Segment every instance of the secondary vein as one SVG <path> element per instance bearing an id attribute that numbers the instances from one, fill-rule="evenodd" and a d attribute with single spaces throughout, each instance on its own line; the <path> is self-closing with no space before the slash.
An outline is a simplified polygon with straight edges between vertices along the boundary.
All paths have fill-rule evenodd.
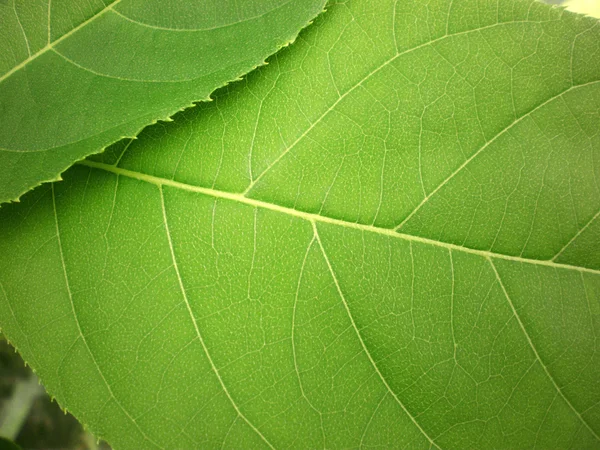
<path id="1" fill-rule="evenodd" d="M 536 359 L 539 363 L 547 376 L 559 394 L 568 406 L 582 423 L 595 438 L 600 442 L 600 437 L 583 417 L 566 396 L 550 372 L 548 368 L 541 358 L 515 307 L 509 295 L 497 269 L 492 260 L 488 258 L 488 260 L 492 268 L 498 283 L 525 337 L 530 347 L 534 354 Z"/>
<path id="2" fill-rule="evenodd" d="M 96 358 L 89 345 L 81 326 L 78 314 L 76 310 L 68 276 L 61 238 L 61 234 L 58 219 L 58 214 L 56 204 L 56 198 L 54 188 L 52 184 L 52 201 L 54 216 L 57 243 L 60 257 L 65 284 L 66 291 L 68 295 L 72 314 L 79 336 L 93 363 L 98 373 L 106 387 L 110 397 L 113 400 L 143 437 L 147 441 L 153 444 L 156 448 L 163 449 L 160 445 L 144 432 L 136 420 L 122 404 L 115 395 Z"/>
<path id="3" fill-rule="evenodd" d="M 421 426 L 417 421 L 415 417 L 406 407 L 401 401 L 391 387 L 377 365 L 366 345 L 359 329 L 357 326 L 345 297 L 324 247 L 319 235 L 315 221 L 312 222 L 314 236 L 319 246 L 324 259 L 334 283 L 337 291 L 361 346 L 364 352 L 378 376 L 387 390 L 392 396 L 397 403 L 413 423 L 430 443 L 430 445 L 440 449 L 437 444 Z"/>
<path id="4" fill-rule="evenodd" d="M 112 9 L 115 5 L 121 2 L 123 0 L 116 0 L 101 10 L 97 13 L 74 28 L 59 38 L 52 42 L 48 42 L 48 44 L 37 52 L 21 62 L 0 77 L 0 84 L 14 73 L 25 67 L 33 60 L 44 54 L 49 50 L 52 50 L 56 45 L 70 36 L 80 29 Z M 48 14 L 48 19 L 50 19 L 50 8 Z M 50 30 L 50 20 L 48 23 L 48 29 Z M 50 31 L 48 32 L 50 36 Z"/>
<path id="5" fill-rule="evenodd" d="M 273 446 L 253 423 L 249 421 L 239 408 L 238 404 L 235 402 L 225 384 L 209 352 L 200 330 L 196 319 L 192 311 L 179 269 L 175 253 L 170 230 L 168 223 L 166 210 L 162 185 L 159 186 L 164 226 L 170 250 L 173 265 L 178 281 L 179 286 L 189 315 L 194 327 L 197 336 L 203 349 L 205 355 L 220 385 L 237 414 L 264 442 L 269 448 L 274 449 Z"/>

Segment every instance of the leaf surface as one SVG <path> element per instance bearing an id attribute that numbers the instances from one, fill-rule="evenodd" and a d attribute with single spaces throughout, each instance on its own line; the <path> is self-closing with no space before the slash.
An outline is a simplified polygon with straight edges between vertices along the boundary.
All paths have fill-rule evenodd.
<path id="1" fill-rule="evenodd" d="M 18 199 L 23 193 L 42 182 L 54 180 L 74 162 L 98 151 L 124 137 L 134 137 L 145 125 L 167 119 L 180 109 L 191 106 L 193 101 L 208 100 L 211 92 L 262 64 L 265 58 L 293 40 L 299 31 L 323 9 L 324 0 L 255 0 L 242 2 L 207 0 L 192 2 L 179 1 L 95 0 L 85 2 L 58 0 L 7 0 L 0 3 L 0 38 L 3 42 L 0 53 L 0 202 Z"/>
<path id="2" fill-rule="evenodd" d="M 528 1 L 429 1 L 334 2 L 297 43 L 241 82 L 220 91 L 214 102 L 180 113 L 173 123 L 152 126 L 130 145 L 122 143 L 66 172 L 65 181 L 31 192 L 20 205 L 11 205 L 0 212 L 0 315 L 3 329 L 61 403 L 117 448 L 579 448 L 597 448 L 600 441 L 600 130 L 599 21 Z"/>

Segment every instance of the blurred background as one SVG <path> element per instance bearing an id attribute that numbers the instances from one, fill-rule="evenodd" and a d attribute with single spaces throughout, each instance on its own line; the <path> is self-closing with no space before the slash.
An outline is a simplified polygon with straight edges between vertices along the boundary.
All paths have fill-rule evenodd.
<path id="1" fill-rule="evenodd" d="M 540 0 L 544 3 L 566 6 L 569 10 L 580 13 L 600 18 L 600 0 Z"/>
<path id="2" fill-rule="evenodd" d="M 21 357 L 2 335 L 0 335 L 0 436 L 16 443 L 23 449 L 110 450 L 110 446 L 104 442 L 100 442 L 90 433 L 84 430 L 78 421 L 70 414 L 65 414 L 60 408 L 56 402 L 51 400 L 30 368 L 25 365 Z M 0 450 L 10 449 L 9 443 L 0 441 Z"/>
<path id="3" fill-rule="evenodd" d="M 20 447 L 11 447 L 11 440 L 23 449 L 105 450 L 110 450 L 110 446 L 102 441 L 98 442 L 92 434 L 84 429 L 72 415 L 63 412 L 56 402 L 49 397 L 30 368 L 26 366 L 20 356 L 0 333 L 0 450 Z M 600 18 L 600 0 L 540 0 L 546 3 L 565 6 L 571 10 Z"/>

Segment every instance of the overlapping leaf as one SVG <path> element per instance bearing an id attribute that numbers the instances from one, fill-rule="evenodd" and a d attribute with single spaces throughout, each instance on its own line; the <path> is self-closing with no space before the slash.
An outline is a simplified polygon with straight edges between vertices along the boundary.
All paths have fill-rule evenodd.
<path id="1" fill-rule="evenodd" d="M 133 137 L 145 126 L 159 119 L 167 119 L 177 111 L 191 105 L 193 101 L 206 100 L 212 91 L 263 63 L 265 58 L 294 39 L 299 30 L 323 9 L 324 0 L 256 0 L 243 2 L 206 0 L 193 2 L 179 1 L 95 0 L 86 2 L 41 0 L 8 0 L 0 3 L 0 139 L 0 202 L 14 200 L 29 189 L 45 181 L 54 180 L 74 162 L 99 151 L 123 137 Z"/>
<path id="2" fill-rule="evenodd" d="M 600 441 L 600 259 L 600 78 L 598 21 L 528 1 L 439 0 L 430 2 L 336 2 L 295 44 L 245 80 L 220 92 L 215 102 L 180 114 L 172 124 L 159 125 L 68 172 L 65 181 L 30 193 L 21 205 L 8 207 L 0 214 L 0 309 L 3 327 L 60 402 L 118 448 L 356 448 L 597 448 Z"/>

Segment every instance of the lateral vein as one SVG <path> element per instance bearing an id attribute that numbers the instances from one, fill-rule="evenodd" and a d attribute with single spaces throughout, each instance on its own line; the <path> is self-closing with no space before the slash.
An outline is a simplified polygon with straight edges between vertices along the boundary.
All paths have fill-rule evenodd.
<path id="1" fill-rule="evenodd" d="M 67 271 L 61 238 L 54 186 L 52 184 L 52 198 L 56 235 L 56 236 L 65 284 L 67 294 L 69 299 L 71 310 L 79 336 L 81 339 L 98 373 L 106 387 L 110 397 L 117 405 L 143 437 L 147 441 L 151 443 L 159 449 L 164 449 L 145 433 L 135 419 L 116 397 L 97 360 L 95 355 L 92 351 L 82 330 L 77 311 L 76 311 Z"/>
<path id="2" fill-rule="evenodd" d="M 430 445 L 441 449 L 416 420 L 414 416 L 404 405 L 393 390 L 379 369 L 365 343 L 361 333 L 354 319 L 332 266 L 319 235 L 316 224 L 313 220 L 312 224 L 314 236 L 318 244 L 329 271 L 334 283 L 339 296 L 346 311 L 352 326 L 364 352 L 378 376 L 388 391 L 401 408 L 419 430 L 430 443 Z"/>
<path id="3" fill-rule="evenodd" d="M 53 49 L 56 45 L 70 36 L 80 29 L 112 9 L 112 8 L 123 0 L 115 0 L 115 1 L 101 10 L 97 13 L 74 28 L 59 38 L 52 42 L 48 42 L 48 44 L 32 55 L 27 58 L 0 77 L 0 84 L 2 82 L 16 72 L 27 66 L 30 62 L 45 53 L 49 50 Z M 50 18 L 50 11 L 47 16 Z M 50 21 L 48 26 L 50 28 Z M 48 31 L 49 35 L 50 31 Z"/>
<path id="4" fill-rule="evenodd" d="M 498 283 L 519 325 L 530 347 L 534 354 L 536 359 L 539 363 L 558 393 L 568 406 L 582 423 L 595 438 L 600 442 L 600 437 L 583 417 L 566 396 L 549 371 L 546 365 L 542 360 L 513 303 L 500 276 L 500 275 L 492 260 L 489 257 L 488 260 L 492 268 Z"/>
<path id="5" fill-rule="evenodd" d="M 163 219 L 173 265 L 178 281 L 179 286 L 189 315 L 194 327 L 197 336 L 203 349 L 205 355 L 220 385 L 237 414 L 271 449 L 275 448 L 265 437 L 246 417 L 241 411 L 228 390 L 209 352 L 200 330 L 196 319 L 191 308 L 179 269 L 175 253 L 167 218 L 166 210 L 162 185 L 159 185 L 161 203 Z"/>

